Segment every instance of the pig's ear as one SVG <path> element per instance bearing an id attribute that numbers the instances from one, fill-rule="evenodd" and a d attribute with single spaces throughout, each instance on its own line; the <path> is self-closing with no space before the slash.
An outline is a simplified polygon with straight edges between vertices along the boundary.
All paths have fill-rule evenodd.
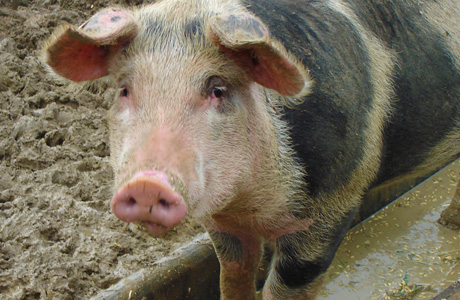
<path id="1" fill-rule="evenodd" d="M 298 96 L 308 94 L 311 82 L 308 71 L 290 55 L 280 43 L 270 39 L 269 32 L 263 23 L 255 17 L 248 13 L 242 13 L 240 14 L 218 15 L 211 18 L 208 29 L 208 34 L 212 41 L 223 51 L 229 54 L 230 56 L 243 64 L 254 81 L 268 88 L 278 91 L 280 94 L 288 96 Z"/>
<path id="2" fill-rule="evenodd" d="M 96 79 L 104 76 L 108 74 L 108 65 L 110 59 L 124 47 L 137 35 L 138 29 L 130 12 L 126 10 L 108 8 L 97 13 L 82 25 L 79 27 L 75 27 L 67 25 L 58 29 L 48 41 L 44 50 L 44 60 L 57 74 L 63 77 L 77 82 Z"/>

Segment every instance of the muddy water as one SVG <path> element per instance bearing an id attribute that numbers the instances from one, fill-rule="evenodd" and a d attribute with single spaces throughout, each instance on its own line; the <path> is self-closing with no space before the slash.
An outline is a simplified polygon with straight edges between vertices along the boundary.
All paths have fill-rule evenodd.
<path id="1" fill-rule="evenodd" d="M 442 227 L 437 222 L 442 210 L 448 206 L 456 188 L 460 166 L 460 160 L 457 160 L 405 195 L 350 231 L 339 249 L 327 276 L 328 282 L 319 300 L 336 300 L 351 299 L 355 300 L 384 299 L 430 299 L 460 277 L 460 233 Z M 414 297 L 403 298 L 409 295 Z"/>

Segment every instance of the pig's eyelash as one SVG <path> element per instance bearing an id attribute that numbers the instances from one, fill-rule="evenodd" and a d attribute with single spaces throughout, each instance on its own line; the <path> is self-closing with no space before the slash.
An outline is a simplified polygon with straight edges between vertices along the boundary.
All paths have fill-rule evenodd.
<path id="1" fill-rule="evenodd" d="M 127 87 L 126 86 L 122 86 L 121 88 L 120 86 L 120 96 L 124 97 L 128 97 L 129 95 L 129 91 Z"/>
<path id="2" fill-rule="evenodd" d="M 227 90 L 228 89 L 224 86 L 214 86 L 211 91 L 211 96 L 215 96 L 216 98 L 220 98 L 224 96 L 226 94 Z"/>
<path id="3" fill-rule="evenodd" d="M 204 95 L 219 98 L 224 97 L 227 92 L 227 88 L 225 84 L 225 81 L 219 76 L 210 76 L 206 81 L 206 82 L 203 87 L 203 89 Z"/>

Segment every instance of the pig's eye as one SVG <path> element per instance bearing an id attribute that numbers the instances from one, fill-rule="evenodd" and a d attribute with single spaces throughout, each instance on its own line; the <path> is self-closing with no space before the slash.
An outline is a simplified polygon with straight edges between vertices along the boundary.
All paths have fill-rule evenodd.
<path id="1" fill-rule="evenodd" d="M 123 97 L 127 97 L 129 96 L 129 92 L 127 88 L 125 87 L 123 87 L 120 92 L 120 96 Z"/>
<path id="2" fill-rule="evenodd" d="M 212 90 L 212 92 L 211 96 L 216 98 L 220 98 L 224 96 L 225 90 L 225 88 L 223 87 L 215 87 Z"/>
<path id="3" fill-rule="evenodd" d="M 216 108 L 222 106 L 223 102 L 228 96 L 228 91 L 226 82 L 219 76 L 210 76 L 207 80 L 203 86 L 202 95 L 208 99 L 210 106 Z"/>

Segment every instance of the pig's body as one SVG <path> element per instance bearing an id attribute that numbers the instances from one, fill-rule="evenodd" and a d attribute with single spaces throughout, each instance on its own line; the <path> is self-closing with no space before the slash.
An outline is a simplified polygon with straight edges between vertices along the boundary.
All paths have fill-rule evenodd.
<path id="1" fill-rule="evenodd" d="M 456 1 L 421 2 L 417 1 L 257 1 L 183 1 L 165 0 L 132 12 L 125 10 L 103 10 L 79 29 L 64 27 L 49 40 L 45 60 L 59 75 L 75 81 L 92 80 L 109 74 L 120 88 L 120 93 L 110 113 L 112 160 L 117 179 L 117 191 L 112 201 L 113 212 L 124 221 L 141 221 L 154 236 L 163 234 L 182 220 L 187 212 L 201 219 L 214 242 L 221 264 L 221 299 L 255 299 L 254 275 L 260 258 L 261 243 L 265 241 L 274 248 L 272 265 L 263 293 L 264 299 L 314 299 L 321 284 L 321 276 L 327 269 L 360 203 L 362 194 L 372 185 L 430 172 L 459 156 L 460 74 L 460 3 Z"/>

